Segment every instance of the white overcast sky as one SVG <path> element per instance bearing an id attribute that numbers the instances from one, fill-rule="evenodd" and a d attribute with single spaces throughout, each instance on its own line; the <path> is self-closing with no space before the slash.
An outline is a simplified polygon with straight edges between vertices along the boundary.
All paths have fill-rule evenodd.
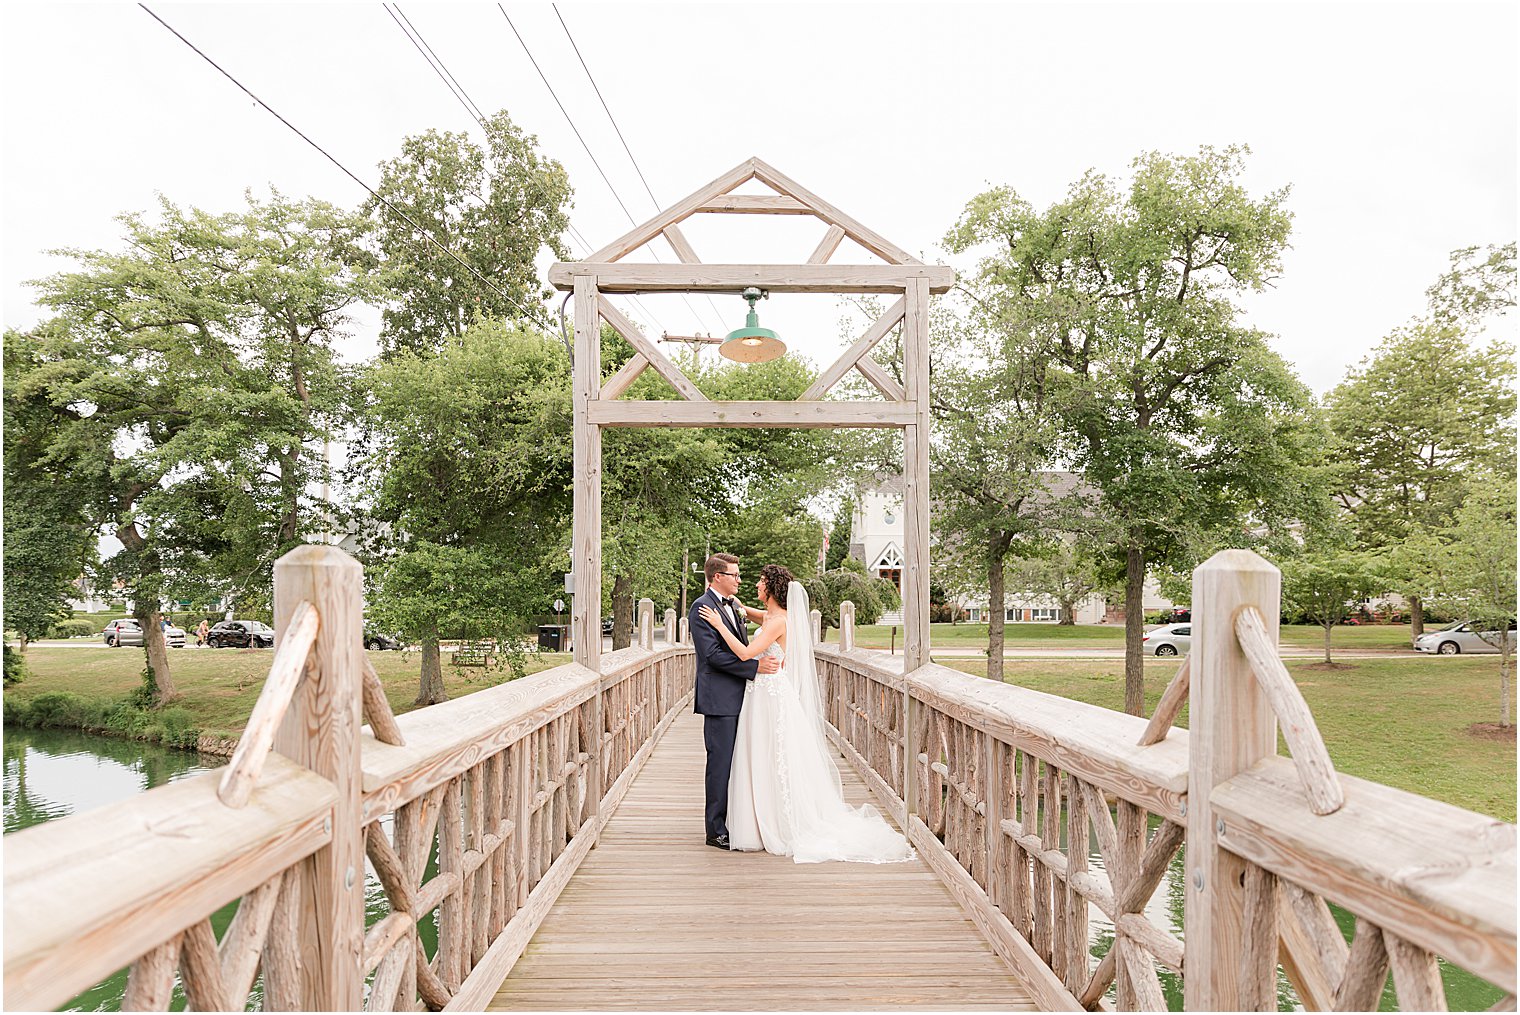
<path id="1" fill-rule="evenodd" d="M 1517 21 L 1516 4 L 1159 4 L 567 4 L 558 7 L 663 207 L 755 154 L 910 251 L 969 269 L 971 258 L 950 258 L 938 243 L 971 196 L 1004 183 L 1040 207 L 1058 199 L 1089 166 L 1119 177 L 1142 150 L 1189 153 L 1203 145 L 1250 144 L 1249 185 L 1258 193 L 1289 183 L 1295 222 L 1283 279 L 1248 305 L 1250 323 L 1275 334 L 1277 347 L 1316 391 L 1329 389 L 1391 329 L 1418 313 L 1451 248 L 1509 241 L 1516 236 Z M 357 186 L 133 4 L 10 4 L 0 16 L 0 86 L 3 90 L 3 312 L 6 325 L 26 328 L 41 316 L 24 282 L 68 266 L 45 249 L 118 246 L 117 213 L 153 208 L 156 194 L 218 212 L 238 207 L 245 187 L 356 205 L 365 196 Z M 480 132 L 380 4 L 150 4 L 164 19 L 367 182 L 405 136 L 431 127 Z M 597 247 L 630 226 L 495 4 L 403 3 L 401 9 L 483 110 L 506 109 L 572 175 L 575 229 Z M 549 4 L 511 3 L 509 14 L 628 207 L 640 221 L 655 212 Z M 805 260 L 823 225 L 788 218 L 779 236 L 759 236 L 753 217 L 706 216 L 684 229 L 705 261 Z M 817 361 L 841 346 L 833 297 L 777 296 L 761 306 L 761 321 Z M 722 331 L 742 323 L 743 304 L 732 297 L 644 298 L 649 331 Z M 356 360 L 375 351 L 375 315 L 361 315 L 343 351 Z"/>

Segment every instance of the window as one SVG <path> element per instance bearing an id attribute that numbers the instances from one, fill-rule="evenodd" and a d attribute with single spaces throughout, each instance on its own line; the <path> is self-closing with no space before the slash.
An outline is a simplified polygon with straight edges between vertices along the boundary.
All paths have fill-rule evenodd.
<path id="1" fill-rule="evenodd" d="M 887 525 L 895 525 L 896 517 L 894 510 L 890 508 L 884 509 L 883 518 L 883 522 Z"/>
<path id="2" fill-rule="evenodd" d="M 1191 636 L 1191 628 L 1190 627 L 1182 627 L 1176 628 L 1173 632 L 1174 635 L 1179 636 Z"/>
<path id="3" fill-rule="evenodd" d="M 877 571 L 880 577 L 891 581 L 897 589 L 900 595 L 901 591 L 901 568 L 882 568 Z"/>
<path id="4" fill-rule="evenodd" d="M 1035 608 L 1030 611 L 1032 621 L 1050 622 L 1059 620 L 1060 612 L 1058 608 Z"/>

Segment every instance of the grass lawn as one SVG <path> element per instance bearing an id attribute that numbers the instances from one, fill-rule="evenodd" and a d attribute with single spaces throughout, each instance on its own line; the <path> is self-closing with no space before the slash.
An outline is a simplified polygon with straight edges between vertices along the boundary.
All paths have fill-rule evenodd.
<path id="1" fill-rule="evenodd" d="M 1005 625 L 1005 642 L 1011 648 L 1080 649 L 1122 649 L 1124 641 L 1123 625 L 1070 625 L 1022 623 Z M 1365 626 L 1339 626 L 1332 632 L 1332 650 L 1406 650 L 1410 648 L 1409 627 L 1405 625 L 1369 625 Z M 937 649 L 955 648 L 986 649 L 988 635 L 986 624 L 931 624 L 930 644 Z M 1281 628 L 1281 644 L 1318 650 L 1323 648 L 1323 629 L 1317 626 L 1293 625 Z M 892 637 L 890 625 L 871 625 L 857 628 L 857 646 L 870 648 L 888 648 Z M 896 631 L 896 643 L 900 646 L 905 634 L 900 624 Z M 838 630 L 829 632 L 828 640 L 838 643 Z"/>
<path id="2" fill-rule="evenodd" d="M 206 735 L 237 736 L 245 726 L 275 654 L 267 649 L 188 649 L 170 650 L 171 675 L 183 698 L 177 704 L 189 711 L 193 725 Z M 12 701 L 25 702 L 44 692 L 68 691 L 90 701 L 114 701 L 125 697 L 137 687 L 145 661 L 143 650 L 132 648 L 113 649 L 102 646 L 89 648 L 33 646 L 26 651 L 27 680 L 3 692 Z M 413 652 L 371 651 L 367 653 L 381 679 L 394 713 L 411 711 L 419 682 L 421 654 Z M 478 668 L 455 668 L 445 658 L 443 673 L 446 691 L 452 699 L 490 686 L 503 675 Z M 570 662 L 570 655 L 545 653 L 536 659 L 528 657 L 529 673 Z"/>
<path id="3" fill-rule="evenodd" d="M 1360 659 L 1328 672 L 1309 660 L 1287 662 L 1314 715 L 1338 771 L 1421 794 L 1511 822 L 1516 820 L 1516 747 L 1514 739 L 1494 740 L 1472 734 L 1469 726 L 1498 721 L 1498 663 L 1495 657 L 1411 657 Z M 1011 660 L 1004 663 L 1007 682 L 1117 710 L 1123 706 L 1122 660 Z M 1146 660 L 1146 701 L 1148 715 L 1178 667 L 1177 660 Z M 943 664 L 984 677 L 986 664 L 978 660 L 951 660 Z M 1187 726 L 1186 708 L 1178 725 Z"/>

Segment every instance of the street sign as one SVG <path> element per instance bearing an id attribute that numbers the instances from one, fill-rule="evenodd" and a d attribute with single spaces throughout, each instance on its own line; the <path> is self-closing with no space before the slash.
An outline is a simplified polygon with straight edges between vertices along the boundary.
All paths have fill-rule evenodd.
<path id="1" fill-rule="evenodd" d="M 565 606 L 563 599 L 559 599 L 557 598 L 553 605 L 556 613 L 563 613 Z"/>
<path id="2" fill-rule="evenodd" d="M 574 595 L 575 591 L 574 586 L 574 579 L 573 572 L 566 572 L 564 575 L 564 590 L 567 594 Z"/>

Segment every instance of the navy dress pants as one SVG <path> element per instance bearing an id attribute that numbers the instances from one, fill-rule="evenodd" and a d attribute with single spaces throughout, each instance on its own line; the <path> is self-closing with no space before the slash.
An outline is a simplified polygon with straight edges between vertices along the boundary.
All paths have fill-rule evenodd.
<path id="1" fill-rule="evenodd" d="M 706 751 L 705 790 L 705 825 L 707 837 L 712 838 L 728 835 L 726 823 L 730 774 L 739 716 L 735 715 L 728 716 L 706 715 L 704 719 L 704 739 Z"/>

